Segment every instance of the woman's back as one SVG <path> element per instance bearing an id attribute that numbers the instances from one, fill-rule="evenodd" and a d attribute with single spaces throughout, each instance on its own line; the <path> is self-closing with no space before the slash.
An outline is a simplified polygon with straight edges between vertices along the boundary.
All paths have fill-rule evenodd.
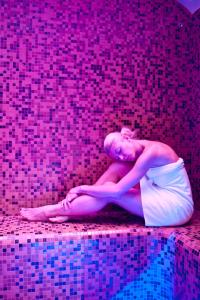
<path id="1" fill-rule="evenodd" d="M 157 167 L 172 163 L 176 162 L 179 158 L 179 157 L 173 149 L 168 145 L 164 143 L 158 141 L 140 140 L 138 141 L 144 145 L 144 150 L 142 154 L 147 151 L 151 151 L 151 153 L 154 158 L 152 162 L 152 166 L 150 167 Z"/>

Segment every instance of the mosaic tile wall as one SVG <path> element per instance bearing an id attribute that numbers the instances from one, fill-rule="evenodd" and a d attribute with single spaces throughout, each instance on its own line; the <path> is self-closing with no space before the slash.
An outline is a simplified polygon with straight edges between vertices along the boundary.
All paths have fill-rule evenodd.
<path id="1" fill-rule="evenodd" d="M 17 214 L 20 206 L 36 206 L 56 202 L 62 199 L 70 188 L 75 185 L 93 183 L 106 168 L 110 161 L 103 152 L 103 140 L 106 134 L 125 125 L 141 129 L 141 137 L 161 140 L 173 146 L 180 156 L 184 158 L 189 173 L 191 176 L 191 132 L 194 128 L 191 103 L 192 99 L 191 76 L 194 64 L 192 46 L 188 41 L 192 28 L 192 18 L 188 11 L 175 1 L 132 1 L 126 0 L 76 1 L 11 1 L 1 0 L 0 13 L 0 26 L 1 30 L 0 45 L 0 95 L 3 101 L 1 113 L 1 163 L 2 167 L 0 196 L 1 202 L 0 213 L 4 215 Z"/>
<path id="2" fill-rule="evenodd" d="M 197 200 L 200 199 L 200 178 L 199 174 L 200 170 L 200 151 L 199 147 L 200 133 L 200 80 L 200 8 L 193 16 L 193 27 L 192 31 L 193 33 L 192 38 L 193 38 L 192 42 L 193 46 L 193 60 L 194 66 L 192 74 L 194 74 L 193 79 L 193 103 L 192 107 L 193 107 L 192 111 L 193 121 L 193 128 L 192 132 L 194 133 L 192 140 L 191 138 L 192 146 L 192 175 L 191 177 L 193 185 L 194 194 L 196 202 L 196 207 L 200 210 L 200 201 Z"/>

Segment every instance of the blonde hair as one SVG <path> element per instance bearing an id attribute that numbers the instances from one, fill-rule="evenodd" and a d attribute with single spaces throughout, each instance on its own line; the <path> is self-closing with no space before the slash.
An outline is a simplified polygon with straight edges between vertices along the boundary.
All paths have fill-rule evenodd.
<path id="1" fill-rule="evenodd" d="M 116 141 L 116 135 L 119 135 L 117 136 L 131 139 L 137 139 L 137 130 L 133 130 L 133 131 L 126 127 L 123 127 L 120 132 L 112 132 L 107 135 L 104 141 L 104 149 L 107 154 L 109 154 L 111 148 L 114 141 L 115 139 Z"/>

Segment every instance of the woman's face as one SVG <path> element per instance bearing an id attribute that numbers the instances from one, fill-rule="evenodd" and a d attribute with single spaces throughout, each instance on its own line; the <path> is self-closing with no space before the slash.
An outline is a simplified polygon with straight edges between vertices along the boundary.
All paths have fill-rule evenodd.
<path id="1" fill-rule="evenodd" d="M 124 161 L 133 161 L 136 159 L 137 159 L 140 147 L 137 142 L 137 140 L 129 139 L 131 138 L 126 138 L 122 136 L 117 136 L 116 140 L 115 138 L 114 140 L 111 147 L 109 155 L 113 158 L 117 160 Z"/>

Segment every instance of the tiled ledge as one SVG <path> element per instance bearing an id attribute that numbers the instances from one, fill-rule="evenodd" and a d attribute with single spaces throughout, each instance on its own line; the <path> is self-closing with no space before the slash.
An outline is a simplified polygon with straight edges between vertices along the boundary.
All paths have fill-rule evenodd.
<path id="1" fill-rule="evenodd" d="M 109 211 L 104 210 L 95 215 L 93 215 L 82 217 L 77 217 L 62 224 L 58 224 L 47 222 L 30 222 L 22 219 L 21 216 L 0 216 L 0 243 L 3 244 L 16 239 L 20 242 L 25 241 L 28 239 L 34 240 L 35 239 L 48 239 L 64 237 L 89 236 L 101 235 L 115 233 L 129 233 L 143 235 L 153 235 L 151 234 L 161 235 L 166 238 L 172 235 L 174 236 L 176 241 L 181 241 L 182 244 L 192 249 L 195 249 L 197 255 L 200 256 L 200 211 L 195 211 L 191 220 L 183 226 L 169 227 L 145 227 L 143 219 L 132 215 L 123 210 Z"/>
<path id="2" fill-rule="evenodd" d="M 20 216 L 14 216 L 0 217 L 0 270 L 3 279 L 0 284 L 0 299 L 71 299 L 87 299 L 91 300 L 122 299 L 148 299 L 171 300 L 175 299 L 186 300 L 200 300 L 200 212 L 195 212 L 190 222 L 184 226 L 176 227 L 145 227 L 143 220 L 124 211 L 104 211 L 89 217 L 80 217 L 62 224 L 54 224 L 43 222 L 30 222 L 22 220 Z"/>

